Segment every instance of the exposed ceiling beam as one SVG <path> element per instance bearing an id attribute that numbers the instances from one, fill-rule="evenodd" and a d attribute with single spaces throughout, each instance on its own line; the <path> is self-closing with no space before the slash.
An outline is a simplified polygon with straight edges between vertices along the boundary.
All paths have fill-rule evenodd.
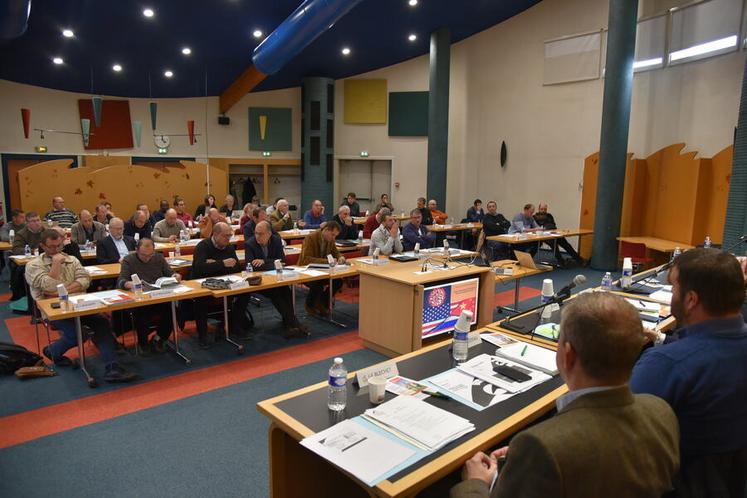
<path id="1" fill-rule="evenodd" d="M 219 109 L 221 114 L 225 113 L 242 98 L 266 78 L 266 75 L 259 71 L 254 65 L 250 65 L 220 96 L 219 101 Z"/>

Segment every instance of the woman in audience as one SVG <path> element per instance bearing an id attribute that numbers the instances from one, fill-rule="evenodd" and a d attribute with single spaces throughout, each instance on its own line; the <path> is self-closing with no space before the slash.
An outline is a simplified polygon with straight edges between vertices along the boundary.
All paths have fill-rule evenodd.
<path id="1" fill-rule="evenodd" d="M 198 219 L 205 216 L 206 212 L 211 208 L 216 207 L 215 201 L 216 202 L 215 198 L 212 194 L 208 194 L 204 199 L 204 203 L 198 207 L 195 213 L 195 218 Z"/>
<path id="2" fill-rule="evenodd" d="M 240 230 L 243 230 L 244 225 L 250 220 L 252 219 L 252 213 L 256 205 L 252 203 L 246 203 L 243 208 L 243 214 L 240 220 Z"/>
<path id="3" fill-rule="evenodd" d="M 228 219 L 230 219 L 233 212 L 236 208 L 235 198 L 230 194 L 225 197 L 224 204 L 220 207 L 219 212 L 224 215 Z"/>
<path id="4" fill-rule="evenodd" d="M 392 205 L 389 200 L 389 196 L 386 194 L 382 194 L 380 198 L 380 203 L 377 204 L 375 208 L 374 212 L 378 212 L 384 207 L 388 208 L 393 214 L 394 210 L 394 209 Z"/>

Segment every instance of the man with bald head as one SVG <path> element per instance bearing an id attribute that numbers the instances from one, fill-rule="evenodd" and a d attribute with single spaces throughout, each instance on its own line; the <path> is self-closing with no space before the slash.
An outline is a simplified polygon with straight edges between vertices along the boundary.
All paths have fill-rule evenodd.
<path id="1" fill-rule="evenodd" d="M 119 218 L 115 217 L 111 219 L 109 226 L 109 236 L 102 240 L 96 247 L 97 261 L 98 264 L 108 264 L 120 262 L 123 257 L 135 250 L 136 244 L 135 239 L 131 236 L 124 234 L 124 222 Z"/>
<path id="2" fill-rule="evenodd" d="M 250 263 L 255 271 L 264 271 L 273 270 L 276 259 L 285 262 L 285 257 L 281 237 L 273 232 L 270 224 L 266 221 L 260 221 L 255 228 L 254 235 L 244 242 L 246 261 Z M 286 330 L 284 335 L 288 339 L 298 337 L 306 337 L 310 334 L 307 327 L 299 323 L 293 308 L 292 290 L 289 285 L 270 289 L 259 292 L 269 298 L 280 315 Z"/>
<path id="3" fill-rule="evenodd" d="M 320 200 L 316 199 L 312 203 L 311 209 L 304 214 L 302 226 L 300 220 L 298 225 L 308 229 L 317 229 L 323 226 L 327 220 L 327 218 L 324 212 L 325 208 Z"/>
<path id="4" fill-rule="evenodd" d="M 55 223 L 64 228 L 69 228 L 74 224 L 78 222 L 77 216 L 70 210 L 65 207 L 65 202 L 63 198 L 59 196 L 52 198 L 53 209 L 45 214 L 45 218 L 44 216 L 45 221 Z"/>
<path id="5" fill-rule="evenodd" d="M 198 225 L 199 226 L 201 238 L 206 238 L 210 237 L 214 230 L 215 225 L 220 222 L 228 224 L 228 220 L 222 215 L 217 208 L 213 207 L 208 209 L 205 216 L 200 221 Z"/>
<path id="6" fill-rule="evenodd" d="M 152 226 L 149 221 L 148 213 L 142 210 L 138 210 L 133 215 L 131 219 L 124 224 L 124 234 L 136 239 L 151 238 L 152 234 Z"/>
<path id="7" fill-rule="evenodd" d="M 167 209 L 163 219 L 155 224 L 152 235 L 154 242 L 165 242 L 174 243 L 179 241 L 180 235 L 186 228 L 183 222 L 179 220 L 175 209 Z"/>
<path id="8" fill-rule="evenodd" d="M 293 220 L 289 208 L 288 202 L 284 199 L 279 199 L 276 204 L 276 208 L 270 215 L 270 221 L 273 229 L 278 232 L 293 229 Z"/>
<path id="9" fill-rule="evenodd" d="M 195 279 L 215 277 L 238 273 L 241 271 L 239 260 L 234 247 L 230 243 L 232 228 L 226 223 L 219 221 L 214 226 L 211 236 L 200 241 L 195 248 L 190 278 Z M 247 315 L 248 310 L 249 294 L 238 294 L 232 298 L 230 317 L 230 335 L 240 338 L 248 338 L 248 329 L 253 325 Z M 204 349 L 210 347 L 207 338 L 207 316 L 212 299 L 211 297 L 194 299 L 195 317 L 200 347 Z M 215 342 L 222 340 L 225 336 L 225 332 L 215 331 Z"/>
<path id="10" fill-rule="evenodd" d="M 107 237 L 105 225 L 94 220 L 92 215 L 89 211 L 84 209 L 80 213 L 80 221 L 72 225 L 71 230 L 71 240 L 80 246 L 84 245 L 88 242 L 98 243 L 102 240 Z"/>

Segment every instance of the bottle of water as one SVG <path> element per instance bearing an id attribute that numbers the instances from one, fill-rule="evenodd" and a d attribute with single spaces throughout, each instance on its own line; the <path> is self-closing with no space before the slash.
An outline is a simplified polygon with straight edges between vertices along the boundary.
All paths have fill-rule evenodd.
<path id="1" fill-rule="evenodd" d="M 249 277 L 253 274 L 253 267 L 251 263 L 251 261 L 247 260 L 246 266 L 242 276 L 245 279 Z"/>
<path id="2" fill-rule="evenodd" d="M 175 245 L 174 252 L 175 257 L 179 257 L 181 256 L 181 252 L 179 243 L 178 243 Z"/>
<path id="3" fill-rule="evenodd" d="M 704 248 L 711 248 L 712 244 L 712 242 L 709 236 L 706 236 L 704 243 Z"/>
<path id="4" fill-rule="evenodd" d="M 347 396 L 346 391 L 347 371 L 344 365 L 342 357 L 336 357 L 329 371 L 328 388 L 328 409 L 335 411 L 341 411 L 345 409 Z"/>
<path id="5" fill-rule="evenodd" d="M 70 305 L 69 296 L 66 287 L 62 284 L 58 284 L 57 287 L 58 295 L 60 303 L 60 309 L 64 311 L 70 310 Z"/>
<path id="6" fill-rule="evenodd" d="M 135 232 L 134 237 L 136 243 L 139 242 L 140 238 L 140 234 Z"/>
<path id="7" fill-rule="evenodd" d="M 611 291 L 612 289 L 612 277 L 610 272 L 606 272 L 602 279 L 601 284 L 601 289 L 604 291 Z"/>
<path id="8" fill-rule="evenodd" d="M 468 357 L 468 336 L 472 319 L 472 312 L 467 310 L 462 311 L 454 330 L 453 335 L 453 342 L 452 346 L 453 358 L 460 363 L 466 361 Z"/>
<path id="9" fill-rule="evenodd" d="M 363 232 L 364 231 L 360 230 L 358 232 L 358 241 L 361 242 L 363 241 Z"/>
<path id="10" fill-rule="evenodd" d="M 676 246 L 674 251 L 672 255 L 672 261 L 673 261 L 679 256 L 682 254 L 681 248 L 678 246 Z"/>
<path id="11" fill-rule="evenodd" d="M 26 257 L 30 257 L 32 253 L 30 246 L 27 244 L 26 243 L 24 250 L 24 254 Z"/>
<path id="12" fill-rule="evenodd" d="M 132 289 L 135 296 L 136 300 L 141 300 L 143 297 L 143 289 L 142 282 L 137 274 L 133 274 L 131 278 L 132 278 L 132 282 L 133 286 Z"/>
<path id="13" fill-rule="evenodd" d="M 14 229 L 10 229 L 9 232 L 9 241 L 11 245 L 13 244 L 15 237 L 15 233 Z"/>
<path id="14" fill-rule="evenodd" d="M 622 274 L 620 283 L 622 288 L 626 289 L 630 287 L 632 283 L 632 276 L 633 272 L 632 263 L 632 259 L 629 257 L 625 257 L 623 261 Z"/>

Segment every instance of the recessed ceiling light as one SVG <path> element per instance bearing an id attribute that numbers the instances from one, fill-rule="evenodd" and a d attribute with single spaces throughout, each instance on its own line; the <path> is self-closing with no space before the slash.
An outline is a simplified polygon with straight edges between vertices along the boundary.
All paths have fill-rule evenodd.
<path id="1" fill-rule="evenodd" d="M 411 34 L 408 36 L 408 40 L 412 42 L 415 41 L 416 41 L 417 37 L 415 34 Z"/>
<path id="2" fill-rule="evenodd" d="M 60 57 L 54 57 L 52 60 L 54 64 L 60 65 L 64 63 L 63 59 Z"/>
<path id="3" fill-rule="evenodd" d="M 153 9 L 149 8 L 147 8 L 142 11 L 142 13 L 143 15 L 148 18 L 152 18 L 153 17 L 155 13 Z"/>
<path id="4" fill-rule="evenodd" d="M 409 0 L 408 3 L 412 8 L 418 4 L 418 0 Z"/>
<path id="5" fill-rule="evenodd" d="M 174 77 L 173 76 L 174 73 L 171 70 L 167 70 L 164 72 L 164 76 L 168 78 Z"/>
<path id="6" fill-rule="evenodd" d="M 350 54 L 351 52 L 350 48 L 346 47 L 344 47 L 343 49 L 342 47 L 341 53 L 346 56 Z"/>
<path id="7" fill-rule="evenodd" d="M 261 30 L 257 29 L 253 31 L 252 35 L 256 38 L 260 38 L 263 36 L 263 32 Z"/>
<path id="8" fill-rule="evenodd" d="M 189 47 L 185 47 L 180 51 L 185 55 L 190 55 L 192 51 L 191 50 Z"/>
<path id="9" fill-rule="evenodd" d="M 119 64 L 115 64 L 112 66 L 112 70 L 116 72 L 121 72 L 122 70 L 122 66 Z"/>
<path id="10" fill-rule="evenodd" d="M 74 37 L 74 32 L 70 29 L 63 29 L 62 31 L 62 35 L 67 38 L 71 38 Z"/>

